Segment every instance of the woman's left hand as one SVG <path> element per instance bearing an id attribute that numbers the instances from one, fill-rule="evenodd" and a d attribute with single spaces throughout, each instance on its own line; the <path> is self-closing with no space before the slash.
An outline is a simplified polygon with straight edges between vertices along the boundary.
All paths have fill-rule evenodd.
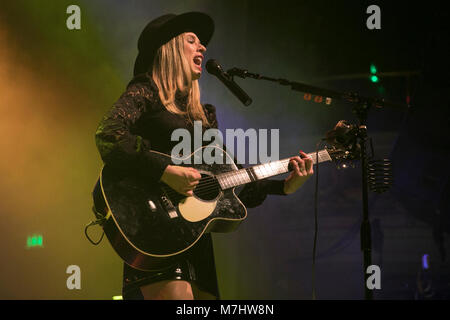
<path id="1" fill-rule="evenodd" d="M 285 179 L 284 184 L 284 190 L 283 188 L 285 194 L 289 194 L 293 193 L 305 183 L 314 172 L 313 169 L 313 163 L 311 158 L 307 156 L 304 152 L 300 151 L 301 158 L 298 156 L 290 158 L 290 163 L 293 169 L 289 176 Z"/>

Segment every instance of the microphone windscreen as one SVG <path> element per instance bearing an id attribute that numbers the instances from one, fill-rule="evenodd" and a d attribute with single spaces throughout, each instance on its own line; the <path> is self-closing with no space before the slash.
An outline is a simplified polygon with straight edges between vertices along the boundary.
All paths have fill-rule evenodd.
<path id="1" fill-rule="evenodd" d="M 206 65 L 206 69 L 208 73 L 216 75 L 220 70 L 221 68 L 217 61 L 213 59 L 211 59 L 207 61 Z"/>

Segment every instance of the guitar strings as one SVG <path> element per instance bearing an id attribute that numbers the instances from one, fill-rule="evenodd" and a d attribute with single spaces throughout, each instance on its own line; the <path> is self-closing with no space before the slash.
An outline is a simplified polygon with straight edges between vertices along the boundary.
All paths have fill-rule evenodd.
<path id="1" fill-rule="evenodd" d="M 203 197 L 207 197 L 213 195 L 219 191 L 220 191 L 220 187 L 217 183 L 217 185 L 213 187 L 211 186 L 203 187 L 205 186 L 200 186 L 200 188 L 195 188 L 194 191 L 197 195 Z M 179 193 L 172 189 L 168 189 L 166 192 L 169 197 L 174 200 L 178 201 L 186 197 L 186 196 Z"/>
<path id="2" fill-rule="evenodd" d="M 241 172 L 240 174 L 245 173 L 245 169 L 241 169 L 237 171 L 228 172 L 220 174 L 216 176 L 210 176 L 208 175 L 201 178 L 199 184 L 194 188 L 194 192 L 201 196 L 208 196 L 213 194 L 221 190 L 221 186 L 219 182 L 219 177 L 225 179 L 229 182 L 231 182 L 233 186 L 236 181 L 239 184 L 243 184 L 240 180 L 233 181 L 233 177 L 237 176 L 236 173 Z M 185 198 L 186 196 L 181 194 L 169 187 L 165 189 L 166 194 L 172 199 L 176 201 L 179 201 Z M 282 166 L 286 166 L 290 161 L 290 159 L 284 159 L 279 161 L 281 168 L 286 169 Z M 319 153 L 318 159 L 320 163 L 322 160 Z M 264 170 L 263 167 L 259 170 Z M 263 164 L 259 166 L 265 166 Z"/>
<path id="3" fill-rule="evenodd" d="M 201 194 L 202 196 L 206 196 L 211 195 L 219 190 L 220 190 L 220 186 L 215 177 L 212 177 L 208 176 L 201 179 L 201 184 L 199 184 L 199 186 L 195 188 L 195 191 L 197 191 L 197 194 Z M 165 189 L 167 195 L 172 199 L 178 201 L 186 197 L 169 187 Z"/>
<path id="4" fill-rule="evenodd" d="M 173 190 L 166 190 L 166 195 L 173 201 L 179 202 L 183 199 L 187 197 Z M 219 190 L 218 188 L 214 190 L 208 190 L 205 192 L 196 192 L 197 195 L 203 197 L 207 197 L 215 194 Z"/>
<path id="5" fill-rule="evenodd" d="M 209 195 L 215 192 L 221 188 L 220 184 L 218 180 L 218 176 L 206 176 L 201 178 L 198 186 L 194 189 L 197 193 L 201 193 L 204 195 Z M 246 173 L 244 168 L 239 170 L 231 172 L 224 173 L 220 174 L 221 177 L 227 180 L 233 184 L 236 182 L 241 183 L 241 181 L 237 180 L 233 181 L 233 177 L 236 176 L 237 171 L 241 171 L 240 175 L 241 174 Z M 170 197 L 176 197 L 181 198 L 186 197 L 181 194 L 170 188 L 165 192 L 170 193 Z M 279 162 L 281 166 L 285 166 L 289 163 L 290 159 L 284 159 Z M 263 170 L 263 168 L 260 169 Z M 238 179 L 240 178 L 235 178 Z"/>
<path id="6" fill-rule="evenodd" d="M 195 188 L 196 191 L 201 192 L 205 194 L 205 192 L 217 192 L 217 191 L 220 187 L 217 176 L 207 176 L 202 178 L 201 177 L 199 185 Z M 236 182 L 240 183 L 242 182 L 237 180 L 233 181 L 233 176 L 236 176 L 237 170 L 236 172 L 232 172 L 220 174 L 224 179 L 226 179 L 233 184 Z M 291 159 L 285 159 L 280 161 L 281 166 L 282 165 L 286 165 L 290 160 Z M 245 169 L 240 169 L 240 174 L 241 174 L 245 173 L 246 175 Z M 250 179 L 248 175 L 246 176 Z M 175 190 L 174 192 L 178 194 Z M 240 178 L 235 178 L 238 179 Z"/>

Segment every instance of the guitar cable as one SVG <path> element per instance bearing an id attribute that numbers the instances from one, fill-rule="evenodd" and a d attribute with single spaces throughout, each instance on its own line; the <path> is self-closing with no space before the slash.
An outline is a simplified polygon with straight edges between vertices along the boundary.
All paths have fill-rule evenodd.
<path id="1" fill-rule="evenodd" d="M 312 259 L 312 300 L 316 300 L 315 277 L 315 267 L 316 249 L 317 245 L 318 223 L 318 198 L 319 164 L 319 159 L 318 155 L 319 149 L 321 144 L 324 139 L 322 139 L 317 143 L 316 148 L 316 182 L 315 186 L 314 207 L 314 213 L 315 217 L 314 218 L 315 222 L 314 235 L 313 254 Z"/>
<path id="2" fill-rule="evenodd" d="M 89 236 L 87 232 L 88 228 L 94 225 L 98 225 L 96 224 L 102 225 L 106 220 L 107 219 L 95 209 L 95 205 L 94 207 L 93 205 L 92 210 L 98 219 L 94 221 L 92 221 L 86 225 L 84 230 L 86 238 L 94 245 L 98 245 L 102 240 L 104 236 L 104 230 L 100 238 L 97 242 L 93 241 Z"/>

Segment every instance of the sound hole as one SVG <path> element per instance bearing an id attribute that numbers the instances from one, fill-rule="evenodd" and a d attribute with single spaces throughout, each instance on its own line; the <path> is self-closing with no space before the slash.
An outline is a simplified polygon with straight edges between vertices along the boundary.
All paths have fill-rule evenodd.
<path id="1" fill-rule="evenodd" d="M 212 176 L 204 174 L 201 174 L 201 178 L 199 182 L 199 183 L 194 190 L 194 195 L 203 200 L 213 200 L 217 198 L 220 192 L 220 186 L 216 178 Z"/>

